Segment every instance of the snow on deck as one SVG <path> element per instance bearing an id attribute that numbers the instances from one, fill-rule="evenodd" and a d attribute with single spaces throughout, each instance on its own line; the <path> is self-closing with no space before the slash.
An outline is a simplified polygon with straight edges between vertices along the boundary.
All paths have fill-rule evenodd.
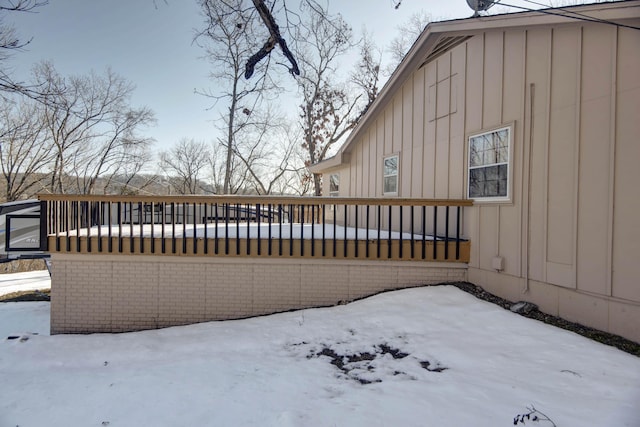
<path id="1" fill-rule="evenodd" d="M 263 239 L 271 238 L 276 239 L 319 239 L 356 240 L 389 240 L 408 240 L 412 239 L 412 234 L 407 232 L 400 232 L 361 228 L 346 227 L 330 224 L 273 223 L 269 225 L 268 223 L 230 222 L 226 224 L 196 224 L 194 229 L 194 224 L 158 224 L 132 225 L 91 227 L 89 231 L 85 228 L 80 229 L 80 236 L 98 236 L 107 237 L 111 229 L 111 237 L 129 237 L 160 238 L 164 234 L 164 238 L 194 238 L 205 238 L 205 228 L 207 238 L 227 238 L 255 239 L 259 237 Z M 59 233 L 59 236 L 77 236 L 77 230 L 72 230 L 67 233 Z M 413 233 L 413 240 L 422 240 L 424 235 Z M 433 236 L 425 235 L 424 240 L 433 240 Z"/>

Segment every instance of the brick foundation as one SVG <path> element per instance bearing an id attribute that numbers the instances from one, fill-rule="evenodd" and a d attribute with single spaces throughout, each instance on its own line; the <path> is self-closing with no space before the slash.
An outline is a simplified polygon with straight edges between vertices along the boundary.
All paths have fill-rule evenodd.
<path id="1" fill-rule="evenodd" d="M 51 334 L 70 333 L 118 332 L 150 329 L 216 320 L 235 319 L 296 309 L 331 305 L 372 295 L 386 290 L 467 279 L 467 264 L 399 261 L 367 261 L 284 259 L 171 257 L 80 255 L 54 254 L 52 265 Z"/>

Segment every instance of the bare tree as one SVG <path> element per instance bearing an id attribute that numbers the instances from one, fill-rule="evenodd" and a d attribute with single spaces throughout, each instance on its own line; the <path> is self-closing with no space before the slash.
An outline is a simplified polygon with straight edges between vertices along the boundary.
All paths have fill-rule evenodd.
<path id="1" fill-rule="evenodd" d="M 232 192 L 233 168 L 238 141 L 253 130 L 257 110 L 261 109 L 267 95 L 278 90 L 273 76 L 264 71 L 269 65 L 269 59 L 255 63 L 256 77 L 250 80 L 245 79 L 246 62 L 261 46 L 256 35 L 267 31 L 262 27 L 256 27 L 256 10 L 252 7 L 247 6 L 243 0 L 199 0 L 205 19 L 206 28 L 198 34 L 197 40 L 206 50 L 207 56 L 212 66 L 211 78 L 216 81 L 216 90 L 203 93 L 213 99 L 215 103 L 226 103 L 218 123 L 225 136 L 219 141 L 226 153 L 224 161 L 224 176 L 222 184 L 222 192 L 227 194 Z"/>
<path id="2" fill-rule="evenodd" d="M 282 150 L 288 153 L 288 161 L 286 170 L 283 176 L 274 185 L 272 191 L 275 194 L 288 194 L 307 195 L 312 192 L 312 179 L 309 179 L 309 175 L 308 170 L 305 164 L 306 152 L 299 142 L 303 139 L 301 127 L 296 123 L 289 123 L 283 129 L 284 133 L 279 140 L 282 141 Z"/>
<path id="3" fill-rule="evenodd" d="M 51 144 L 47 141 L 44 121 L 37 105 L 33 102 L 24 101 L 18 104 L 5 103 L 0 115 L 0 137 L 2 141 L 0 145 L 0 164 L 4 186 L 4 201 L 11 201 L 18 200 L 25 197 L 32 197 L 36 191 L 40 190 L 48 176 L 48 166 L 53 157 Z"/>
<path id="4" fill-rule="evenodd" d="M 432 17 L 423 10 L 421 10 L 411 15 L 407 22 L 396 28 L 398 33 L 391 41 L 387 49 L 391 56 L 390 62 L 385 66 L 385 75 L 391 75 L 403 59 L 413 44 L 421 34 L 428 23 L 432 21 Z"/>
<path id="5" fill-rule="evenodd" d="M 158 176 L 151 174 L 145 174 L 144 170 L 152 161 L 152 155 L 147 145 L 131 145 L 124 155 L 117 173 L 107 175 L 104 180 L 103 186 L 104 190 L 112 194 L 139 194 L 143 192 L 149 193 L 147 189 L 157 182 Z"/>
<path id="6" fill-rule="evenodd" d="M 354 70 L 351 74 L 350 81 L 363 92 L 366 97 L 366 101 L 363 108 L 360 112 L 360 117 L 366 112 L 368 108 L 373 102 L 377 96 L 379 91 L 380 73 L 380 69 L 382 58 L 382 54 L 373 41 L 369 34 L 365 34 L 359 46 L 359 59 Z"/>
<path id="7" fill-rule="evenodd" d="M 372 54 L 362 56 L 362 61 L 369 63 L 363 66 L 358 64 L 359 71 L 356 85 L 361 89 L 357 92 L 349 88 L 347 82 L 339 82 L 339 69 L 341 58 L 355 46 L 351 29 L 340 15 L 330 16 L 326 9 L 313 8 L 309 12 L 309 21 L 302 33 L 297 38 L 300 48 L 300 61 L 302 71 L 299 84 L 303 100 L 301 107 L 301 122 L 304 140 L 303 145 L 307 153 L 307 165 L 315 164 L 325 159 L 331 148 L 345 137 L 353 128 L 377 93 L 377 75 L 379 71 L 379 64 L 375 66 Z M 314 195 L 321 195 L 321 175 L 313 174 Z M 371 52 L 372 45 L 363 46 L 363 52 Z M 365 89 L 366 99 L 362 99 L 362 89 Z M 375 74 L 367 77 L 362 73 L 371 73 Z"/>
<path id="8" fill-rule="evenodd" d="M 155 122 L 152 111 L 145 107 L 135 109 L 128 104 L 134 88 L 132 84 L 109 69 L 102 75 L 92 74 L 65 78 L 59 75 L 51 63 L 38 64 L 34 72 L 36 79 L 46 90 L 47 102 L 43 102 L 44 119 L 49 139 L 54 146 L 55 155 L 49 188 L 53 192 L 73 192 L 89 194 L 95 192 L 98 178 L 118 174 L 126 163 L 143 159 L 145 150 L 149 148 L 152 140 L 139 134 L 140 129 Z"/>
<path id="9" fill-rule="evenodd" d="M 300 169 L 304 168 L 304 164 L 296 155 L 300 140 L 293 137 L 292 126 L 285 118 L 269 109 L 254 121 L 253 131 L 248 133 L 244 139 L 238 142 L 235 154 L 246 173 L 245 188 L 253 193 L 264 194 L 282 193 L 283 189 L 291 186 L 292 176 L 298 173 Z"/>
<path id="10" fill-rule="evenodd" d="M 201 191 L 202 179 L 201 174 L 206 167 L 210 157 L 210 153 L 206 143 L 190 139 L 182 138 L 171 150 L 160 153 L 160 165 L 166 174 L 170 185 L 178 194 L 197 194 Z"/>
<path id="11" fill-rule="evenodd" d="M 10 76 L 6 62 L 13 53 L 22 49 L 30 43 L 31 39 L 24 40 L 20 38 L 13 26 L 5 22 L 5 18 L 12 13 L 24 13 L 33 12 L 38 8 L 48 4 L 48 0 L 0 0 L 0 96 L 5 97 L 7 93 L 12 94 L 18 93 L 36 99 L 41 100 L 43 92 L 37 85 L 31 85 L 16 81 Z"/>

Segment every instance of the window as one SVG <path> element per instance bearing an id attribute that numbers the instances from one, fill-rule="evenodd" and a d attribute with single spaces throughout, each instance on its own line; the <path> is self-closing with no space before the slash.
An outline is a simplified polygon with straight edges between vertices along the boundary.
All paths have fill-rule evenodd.
<path id="1" fill-rule="evenodd" d="M 468 198 L 474 199 L 499 201 L 500 200 L 510 200 L 510 169 L 511 145 L 510 140 L 511 128 L 507 127 L 469 137 L 468 178 Z"/>
<path id="2" fill-rule="evenodd" d="M 398 194 L 398 155 L 394 155 L 384 158 L 383 169 L 383 194 Z"/>
<path id="3" fill-rule="evenodd" d="M 334 197 L 340 196 L 339 195 L 339 174 L 331 174 L 330 176 L 329 189 L 329 196 Z"/>

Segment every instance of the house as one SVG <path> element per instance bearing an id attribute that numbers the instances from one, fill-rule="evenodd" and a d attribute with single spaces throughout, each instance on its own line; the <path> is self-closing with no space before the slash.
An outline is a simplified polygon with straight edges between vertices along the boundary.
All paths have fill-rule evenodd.
<path id="1" fill-rule="evenodd" d="M 640 164 L 640 1 L 624 1 L 431 23 L 427 26 L 367 112 L 336 155 L 312 167 L 312 172 L 324 174 L 324 194 L 357 197 L 472 199 L 475 205 L 464 210 L 462 233 L 472 244 L 466 279 L 491 292 L 513 301 L 524 300 L 538 304 L 542 311 L 640 342 Z"/>

